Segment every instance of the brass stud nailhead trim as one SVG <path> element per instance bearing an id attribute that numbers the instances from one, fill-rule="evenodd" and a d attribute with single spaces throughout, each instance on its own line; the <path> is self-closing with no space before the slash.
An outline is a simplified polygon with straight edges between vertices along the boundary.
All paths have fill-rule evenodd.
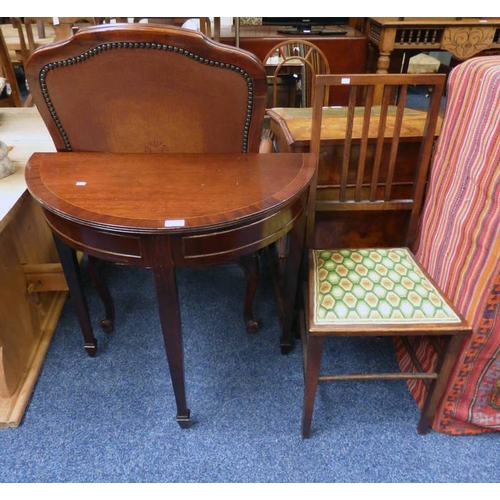
<path id="1" fill-rule="evenodd" d="M 178 53 L 183 55 L 203 64 L 218 67 L 239 73 L 245 78 L 248 89 L 247 112 L 244 129 L 242 145 L 242 152 L 246 153 L 248 150 L 248 137 L 253 106 L 254 87 L 253 82 L 249 74 L 241 68 L 232 64 L 220 62 L 202 57 L 188 50 L 169 44 L 163 44 L 152 42 L 109 42 L 95 47 L 77 56 L 63 60 L 49 63 L 42 68 L 39 75 L 39 80 L 42 93 L 48 109 L 63 139 L 67 151 L 72 151 L 71 144 L 65 130 L 60 121 L 49 94 L 46 83 L 47 74 L 52 70 L 81 63 L 105 51 L 117 49 L 147 49 L 160 50 Z"/>

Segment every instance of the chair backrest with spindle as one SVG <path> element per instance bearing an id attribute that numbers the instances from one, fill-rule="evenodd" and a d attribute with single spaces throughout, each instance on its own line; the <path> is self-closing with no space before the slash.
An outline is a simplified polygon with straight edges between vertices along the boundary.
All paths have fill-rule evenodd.
<path id="1" fill-rule="evenodd" d="M 299 83 L 300 87 L 300 96 L 299 107 L 308 107 L 312 106 L 314 96 L 316 75 L 330 73 L 330 68 L 328 60 L 326 56 L 321 49 L 311 42 L 300 39 L 283 41 L 273 47 L 263 59 L 264 64 L 269 68 L 273 68 L 271 79 L 273 88 L 272 107 L 278 107 L 278 96 L 279 80 L 286 70 L 293 69 L 300 77 Z M 324 103 L 328 104 L 328 89 L 325 89 Z"/>
<path id="2" fill-rule="evenodd" d="M 81 27 L 93 26 L 97 23 L 94 17 L 25 17 L 24 22 L 26 33 L 29 53 L 31 54 L 37 48 L 35 40 L 34 29 L 38 30 L 39 38 L 45 38 L 45 28 L 50 25 L 54 31 L 54 41 L 59 41 L 70 37 L 78 29 Z"/>
<path id="3" fill-rule="evenodd" d="M 316 154 L 318 162 L 317 178 L 311 196 L 308 226 L 308 242 L 310 246 L 351 247 L 386 246 L 388 233 L 393 233 L 391 244 L 399 246 L 410 244 L 415 235 L 416 227 L 423 201 L 428 170 L 434 143 L 438 130 L 441 99 L 445 83 L 445 75 L 362 74 L 356 75 L 317 75 L 313 109 L 310 151 Z M 324 108 L 324 92 L 329 85 L 349 87 L 349 105 L 336 109 Z M 431 89 L 427 110 L 409 109 L 407 102 L 408 92 L 415 86 L 425 86 Z M 365 105 L 357 106 L 361 95 Z M 329 119 L 329 115 L 335 115 L 335 119 Z"/>

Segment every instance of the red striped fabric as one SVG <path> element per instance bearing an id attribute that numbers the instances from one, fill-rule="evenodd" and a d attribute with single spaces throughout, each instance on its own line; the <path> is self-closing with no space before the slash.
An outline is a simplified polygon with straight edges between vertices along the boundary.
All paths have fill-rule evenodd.
<path id="1" fill-rule="evenodd" d="M 434 430 L 454 434 L 470 434 L 500 429 L 500 320 L 498 312 L 500 307 L 500 57 L 488 56 L 471 59 L 457 66 L 449 76 L 447 104 L 443 125 L 434 155 L 428 192 L 422 216 L 415 250 L 416 256 L 473 327 L 473 335 L 465 341 L 463 347 L 433 423 Z M 416 339 L 420 361 L 428 368 L 433 367 L 435 360 L 427 340 Z M 410 390 L 420 406 L 425 389 L 421 382 L 410 382 Z M 396 342 L 398 357 L 402 369 L 409 369 L 411 362 Z"/>

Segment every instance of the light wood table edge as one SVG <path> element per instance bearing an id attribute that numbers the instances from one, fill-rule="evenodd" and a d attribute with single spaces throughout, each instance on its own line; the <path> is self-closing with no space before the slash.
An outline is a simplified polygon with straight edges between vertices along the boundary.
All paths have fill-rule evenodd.
<path id="1" fill-rule="evenodd" d="M 62 268 L 57 277 L 60 262 L 49 259 L 45 262 L 36 258 L 32 260 L 30 256 L 16 259 L 19 275 L 24 274 L 26 292 L 18 297 L 20 301 L 31 301 L 31 292 L 44 293 L 46 289 L 51 295 L 50 302 L 45 302 L 47 306 L 39 323 L 32 323 L 34 330 L 29 344 L 24 347 L 30 351 L 27 360 L 19 367 L 17 382 L 12 391 L 0 391 L 0 429 L 19 427 L 31 397 L 46 354 L 68 294 Z M 1 238 L 6 233 L 18 227 L 18 221 L 21 217 L 29 227 L 38 228 L 43 223 L 46 244 L 51 244 L 52 239 L 40 208 L 32 202 L 31 196 L 27 190 L 24 177 L 25 163 L 34 151 L 55 151 L 54 145 L 36 108 L 1 108 L 0 117 L 1 138 L 9 148 L 9 155 L 15 167 L 15 172 L 0 182 L 0 246 L 7 240 Z M 52 276 L 46 277 L 40 274 L 46 271 L 47 266 L 51 266 L 57 279 Z M 17 243 L 13 240 L 8 244 L 12 252 L 17 252 Z M 30 281 L 36 278 L 35 290 L 30 291 Z M 3 348 L 0 341 L 0 356 Z M 17 231 L 21 231 L 22 224 Z"/>

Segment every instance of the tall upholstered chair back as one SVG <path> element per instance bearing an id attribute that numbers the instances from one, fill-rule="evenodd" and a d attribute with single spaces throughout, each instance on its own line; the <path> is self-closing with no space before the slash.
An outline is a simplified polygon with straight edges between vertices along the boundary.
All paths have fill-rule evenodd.
<path id="1" fill-rule="evenodd" d="M 266 94 L 266 80 L 264 68 L 258 59 L 247 53 L 212 41 L 198 32 L 175 27 L 142 24 L 97 26 L 81 30 L 73 38 L 38 50 L 32 55 L 27 66 L 27 74 L 30 90 L 59 151 L 152 152 L 258 152 Z"/>
<path id="2" fill-rule="evenodd" d="M 500 151 L 500 56 L 489 56 L 471 59 L 457 66 L 449 76 L 446 113 L 434 156 L 425 206 L 421 220 L 415 252 L 418 259 L 466 318 L 473 329 L 473 334 L 465 340 L 432 425 L 435 430 L 454 434 L 473 433 L 500 429 Z M 425 368 L 436 364 L 428 339 L 413 339 L 421 363 Z M 427 391 L 421 381 L 411 381 L 409 386 L 420 405 Z M 403 369 L 411 363 L 399 344 L 400 363 Z"/>
<path id="3" fill-rule="evenodd" d="M 265 68 L 255 56 L 242 50 L 217 43 L 198 31 L 163 25 L 134 23 L 100 25 L 82 29 L 71 38 L 37 49 L 28 60 L 26 70 L 30 91 L 58 151 L 135 153 L 259 153 L 267 93 Z M 244 306 L 244 317 L 249 334 L 256 331 L 258 323 L 253 317 L 252 306 L 258 279 L 258 257 L 254 255 L 239 260 L 247 275 L 247 288 Z M 95 270 L 93 257 L 90 261 L 91 275 L 106 306 L 106 316 L 100 323 L 106 331 L 112 329 L 114 310 L 109 294 Z"/>

